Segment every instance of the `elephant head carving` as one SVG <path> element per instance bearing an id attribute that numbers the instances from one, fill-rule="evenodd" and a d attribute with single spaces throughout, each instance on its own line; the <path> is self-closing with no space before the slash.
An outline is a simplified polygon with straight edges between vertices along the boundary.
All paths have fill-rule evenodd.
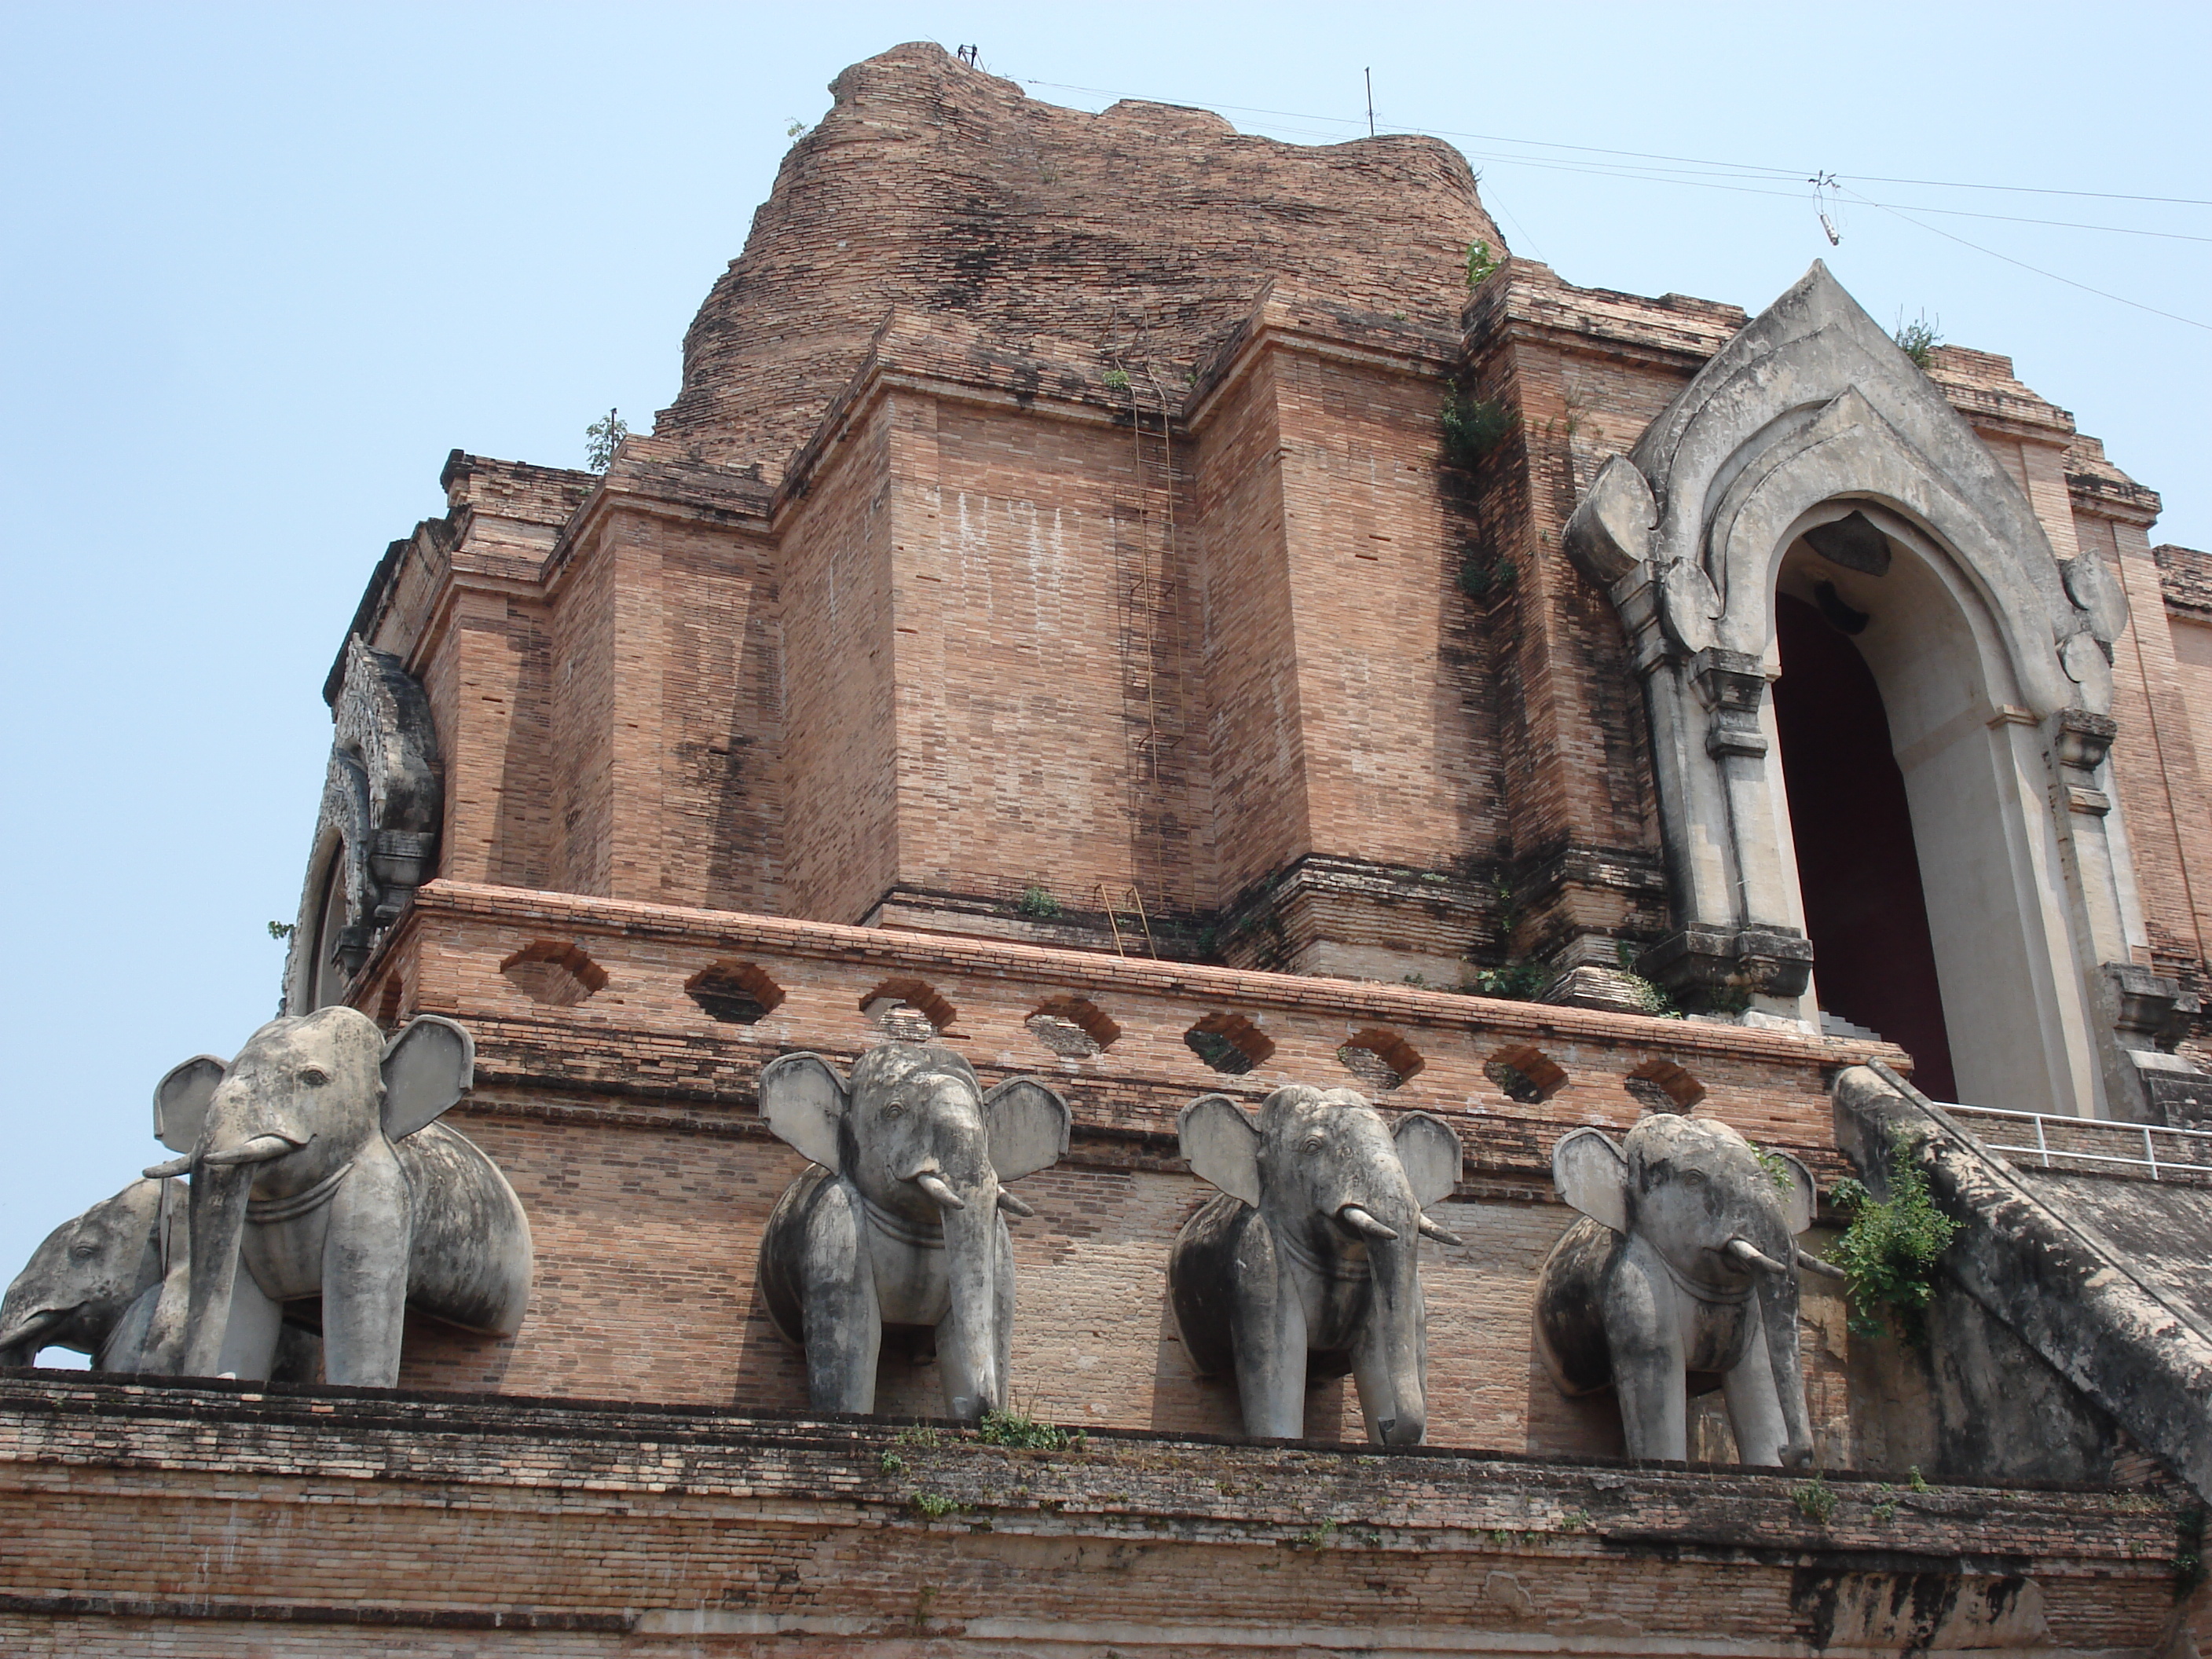
<path id="1" fill-rule="evenodd" d="M 1539 1352 L 1556 1383 L 1570 1395 L 1614 1388 L 1631 1456 L 1679 1459 L 1686 1456 L 1688 1394 L 1723 1389 L 1741 1461 L 1759 1465 L 1803 1464 L 1812 1455 L 1798 1333 L 1798 1235 L 1812 1224 L 1817 1188 L 1808 1170 L 1793 1156 L 1758 1152 L 1737 1131 L 1718 1121 L 1660 1112 L 1641 1120 L 1619 1146 L 1595 1128 L 1571 1131 L 1555 1146 L 1553 1162 L 1558 1191 L 1583 1218 L 1568 1229 L 1543 1265 L 1535 1300 Z"/>
<path id="2" fill-rule="evenodd" d="M 459 1024 L 422 1016 L 389 1040 L 365 1013 L 336 1005 L 262 1026 L 230 1062 L 202 1054 L 171 1070 L 155 1089 L 155 1133 L 180 1157 L 147 1172 L 150 1178 L 191 1173 L 188 1305 L 172 1369 L 187 1375 L 268 1376 L 284 1304 L 320 1302 L 325 1378 L 332 1383 L 389 1387 L 398 1380 L 404 1310 L 408 1305 L 469 1329 L 512 1335 L 527 1303 L 533 1257 L 527 1220 L 506 1179 L 473 1144 L 434 1121 L 471 1086 L 474 1043 Z"/>
<path id="3" fill-rule="evenodd" d="M 757 1090 L 770 1129 L 813 1163 L 781 1197 L 762 1239 L 759 1272 L 772 1320 L 806 1352 L 811 1406 L 822 1411 L 871 1412 L 884 1327 L 933 1329 L 948 1413 L 966 1421 L 1006 1404 L 1014 1302 L 1012 1249 L 1003 1215 L 1031 1213 L 1003 1184 L 1052 1165 L 1067 1150 L 1071 1118 L 1066 1101 L 1040 1081 L 1018 1077 L 984 1091 L 965 1059 L 943 1047 L 888 1042 L 863 1054 L 847 1079 L 818 1054 L 787 1054 L 763 1067 Z"/>
<path id="4" fill-rule="evenodd" d="M 90 1355 L 96 1369 L 139 1370 L 136 1344 L 118 1345 L 127 1320 L 140 1335 L 184 1227 L 185 1182 L 143 1178 L 53 1230 L 10 1285 L 0 1306 L 0 1365 L 29 1365 L 46 1346 L 59 1346 Z"/>
<path id="5" fill-rule="evenodd" d="M 1391 1127 L 1362 1095 L 1291 1085 L 1271 1094 L 1255 1120 L 1225 1096 L 1204 1096 L 1184 1109 L 1179 1124 L 1182 1151 L 1194 1172 L 1222 1190 L 1180 1231 L 1170 1262 L 1170 1292 L 1184 1347 L 1202 1375 L 1234 1373 L 1247 1432 L 1260 1437 L 1297 1437 L 1302 1431 L 1308 1376 L 1353 1375 L 1370 1440 L 1389 1444 L 1417 1444 L 1425 1434 L 1425 1322 L 1418 1262 L 1419 1237 L 1460 1243 L 1424 1212 L 1454 1190 L 1462 1160 L 1458 1136 L 1438 1118 L 1407 1112 Z"/>

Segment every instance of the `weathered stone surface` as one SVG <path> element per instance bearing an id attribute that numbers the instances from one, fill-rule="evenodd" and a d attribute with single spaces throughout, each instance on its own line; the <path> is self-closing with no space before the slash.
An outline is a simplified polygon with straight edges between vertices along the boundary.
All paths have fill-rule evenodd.
<path id="1" fill-rule="evenodd" d="M 286 1308 L 310 1310 L 324 1334 L 323 1371 L 331 1383 L 388 1387 L 399 1377 L 404 1312 L 408 1307 L 472 1331 L 512 1337 L 528 1304 L 534 1258 L 529 1222 L 498 1168 L 467 1139 L 436 1122 L 473 1085 L 474 1043 L 463 1027 L 434 1015 L 418 1018 L 390 1040 L 357 1009 L 334 1006 L 264 1025 L 228 1063 L 204 1054 L 172 1069 L 155 1090 L 155 1131 L 179 1157 L 149 1176 L 190 1175 L 190 1271 L 167 1273 L 163 1301 L 187 1298 L 181 1318 L 172 1304 L 152 1316 L 170 1333 L 170 1346 L 144 1354 L 142 1369 L 169 1374 L 267 1378 L 274 1367 Z"/>
<path id="2" fill-rule="evenodd" d="M 1534 1297 L 1535 1348 L 1552 1379 L 1570 1396 L 1613 1389 L 1632 1457 L 1686 1457 L 1688 1395 L 1723 1388 L 1739 1457 L 1747 1464 L 1805 1464 L 1813 1455 L 1800 1351 L 1797 1236 L 1812 1225 L 1817 1190 L 1809 1170 L 1782 1154 L 1777 1175 L 1729 1126 L 1661 1111 L 1641 1121 L 1618 1146 L 1595 1128 L 1563 1135 L 1552 1154 L 1559 1191 L 1584 1218 L 1565 1234 L 1547 1261 Z"/>
<path id="3" fill-rule="evenodd" d="M 1926 1177 L 1932 1198 L 1961 1228 L 1942 1261 L 1945 1273 L 2203 1497 L 2212 1498 L 2212 1324 L 2172 1281 L 2178 1263 L 2205 1235 L 2201 1194 L 2192 1188 L 2152 1188 L 2156 1197 L 2081 1189 L 2072 1178 L 2039 1173 L 2032 1182 L 1978 1146 L 1948 1114 L 1868 1067 L 1850 1067 L 1835 1083 L 1837 1143 L 1868 1171 L 1869 1185 L 1882 1194 L 1893 1159 L 1911 1158 Z M 2002 1430 L 2019 1436 L 2035 1432 L 2031 1418 Z M 2182 1229 L 2163 1246 L 2154 1239 L 2174 1223 Z M 2202 1255 L 2180 1272 L 2203 1279 Z"/>
<path id="4" fill-rule="evenodd" d="M 1201 1096 L 1179 1115 L 1179 1143 L 1194 1173 L 1221 1191 L 1179 1231 L 1169 1267 L 1168 1289 L 1184 1350 L 1200 1374 L 1233 1376 L 1248 1435 L 1293 1439 L 1304 1432 L 1305 1395 L 1312 1380 L 1349 1373 L 1356 1379 L 1370 1441 L 1381 1445 L 1419 1445 L 1427 1433 L 1426 1317 L 1419 1267 L 1420 1238 L 1462 1243 L 1423 1212 L 1457 1188 L 1462 1155 L 1458 1136 L 1437 1117 L 1409 1112 L 1388 1126 L 1367 1098 L 1352 1091 L 1293 1085 L 1271 1092 L 1255 1120 L 1226 1096 Z"/>
<path id="5" fill-rule="evenodd" d="M 1070 1115 L 1066 1101 L 1035 1078 L 1013 1078 L 984 1091 L 965 1058 L 945 1048 L 891 1041 L 863 1054 L 848 1079 L 816 1054 L 785 1054 L 764 1066 L 758 1085 L 759 1107 L 771 1130 L 812 1164 L 784 1193 L 761 1237 L 760 1287 L 780 1331 L 806 1351 L 810 1402 L 816 1410 L 867 1413 L 875 1409 L 878 1356 L 885 1331 L 920 1334 L 936 1353 L 947 1415 L 966 1422 L 1009 1404 L 1016 1292 L 1014 1261 L 1005 1216 L 1034 1212 L 1000 1184 L 1050 1168 L 1069 1148 Z"/>

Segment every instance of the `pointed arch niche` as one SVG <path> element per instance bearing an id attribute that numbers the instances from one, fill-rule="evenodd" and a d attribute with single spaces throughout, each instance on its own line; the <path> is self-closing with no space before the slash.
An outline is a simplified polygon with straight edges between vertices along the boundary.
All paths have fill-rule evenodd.
<path id="1" fill-rule="evenodd" d="M 1608 460 L 1569 521 L 1566 550 L 1613 600 L 1646 691 L 1676 930 L 1644 955 L 1643 970 L 1682 994 L 1816 1022 L 1823 1004 L 1819 935 L 1826 931 L 1837 981 L 1830 1012 L 1862 1024 L 1886 1018 L 1929 1054 L 1928 1083 L 1955 1079 L 1954 1099 L 2019 1109 L 2136 1116 L 2131 1074 L 2106 1015 L 2108 964 L 2128 964 L 2133 891 L 2103 769 L 2112 740 L 2110 649 L 2127 618 L 2112 577 L 2093 556 L 2061 560 L 2024 494 L 1963 417 L 1818 264 L 1805 278 L 1725 345 L 1624 456 Z M 1906 1012 L 1897 986 L 1869 988 L 1885 950 L 1931 964 L 1938 1009 Z M 1794 668 L 1787 770 L 1770 685 Z M 1790 815 L 1791 784 L 1802 803 L 1822 801 L 1801 864 Z M 1863 846 L 1842 845 L 1832 814 L 1861 811 Z M 1796 717 L 1808 700 L 1826 721 Z"/>

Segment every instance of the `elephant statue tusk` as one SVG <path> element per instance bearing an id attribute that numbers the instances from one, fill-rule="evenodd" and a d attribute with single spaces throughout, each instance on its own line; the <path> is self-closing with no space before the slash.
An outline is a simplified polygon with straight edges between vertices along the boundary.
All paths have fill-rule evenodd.
<path id="1" fill-rule="evenodd" d="M 1419 1232 L 1444 1245 L 1457 1247 L 1462 1245 L 1464 1242 L 1462 1238 L 1441 1226 L 1423 1212 L 1419 1218 L 1418 1224 Z"/>
<path id="2" fill-rule="evenodd" d="M 1397 1232 L 1379 1221 L 1358 1204 L 1346 1204 L 1337 1212 L 1338 1218 L 1358 1232 L 1376 1240 L 1395 1240 L 1400 1236 Z"/>
<path id="3" fill-rule="evenodd" d="M 1782 1264 L 1769 1257 L 1741 1237 L 1730 1239 L 1724 1248 L 1725 1251 L 1747 1264 L 1773 1273 L 1781 1274 L 1789 1271 Z"/>
<path id="4" fill-rule="evenodd" d="M 267 1162 L 286 1155 L 305 1143 L 296 1142 L 281 1134 L 270 1133 L 254 1137 L 239 1146 L 226 1152 L 210 1152 L 202 1156 L 199 1162 L 210 1167 L 228 1167 Z"/>
<path id="5" fill-rule="evenodd" d="M 143 1178 L 160 1180 L 184 1176 L 189 1172 L 193 1164 L 193 1157 L 190 1152 L 163 1163 L 150 1166 L 143 1171 Z"/>
<path id="6" fill-rule="evenodd" d="M 909 1177 L 942 1209 L 963 1210 L 966 1206 L 935 1170 L 924 1170 Z"/>
<path id="7" fill-rule="evenodd" d="M 1798 1267 L 1824 1277 L 1838 1280 L 1847 1279 L 1849 1276 L 1845 1270 L 1827 1261 L 1816 1257 L 1801 1249 L 1796 1251 L 1796 1257 Z"/>
<path id="8" fill-rule="evenodd" d="M 997 1195 L 996 1201 L 998 1208 L 1017 1218 L 1032 1218 L 1036 1213 L 1034 1208 L 1001 1188 Z"/>

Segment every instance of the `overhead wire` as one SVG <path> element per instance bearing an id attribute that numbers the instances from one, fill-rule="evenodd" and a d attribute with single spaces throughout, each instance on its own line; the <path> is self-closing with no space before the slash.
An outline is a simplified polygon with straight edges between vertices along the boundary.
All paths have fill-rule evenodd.
<path id="1" fill-rule="evenodd" d="M 2063 285 L 2185 325 L 2212 331 L 2207 323 L 2118 295 L 1979 244 L 1915 216 L 1928 214 L 2097 234 L 2112 234 L 2185 242 L 2212 243 L 2212 235 L 2039 218 L 1917 204 L 1881 202 L 1849 186 L 1848 181 L 1975 191 L 1983 191 L 2185 207 L 2212 207 L 2212 200 L 2106 191 L 1833 173 L 1794 168 L 1467 132 L 1436 127 L 1401 126 L 1398 131 L 1567 153 L 1581 159 L 1468 150 L 1468 159 L 1492 166 L 1517 166 L 1634 182 L 1662 184 L 1802 200 L 1808 182 L 1887 214 L 1928 233 Z M 1340 139 L 1360 124 L 1325 115 L 1207 101 L 1198 106 L 1283 121 L 1321 122 L 1335 131 L 1277 126 L 1276 131 L 1305 137 Z M 1139 96 L 1117 90 L 1030 79 L 1024 85 L 1119 99 Z"/>

